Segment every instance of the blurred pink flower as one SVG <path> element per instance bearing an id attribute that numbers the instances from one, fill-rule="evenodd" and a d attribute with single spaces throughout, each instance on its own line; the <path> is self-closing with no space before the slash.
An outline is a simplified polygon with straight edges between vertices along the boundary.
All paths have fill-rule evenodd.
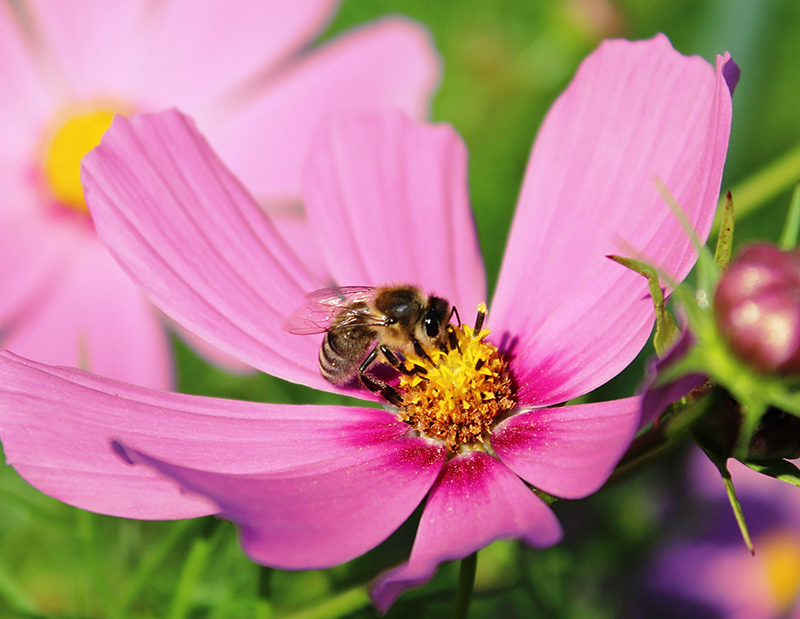
<path id="1" fill-rule="evenodd" d="M 680 56 L 662 35 L 646 42 L 609 41 L 584 61 L 575 78 L 547 115 L 533 148 L 488 321 L 516 384 L 516 409 L 493 427 L 482 450 L 470 444 L 450 454 L 440 440 L 414 432 L 395 411 L 353 406 L 304 406 L 241 402 L 150 391 L 73 370 L 47 367 L 6 353 L 0 359 L 0 432 L 9 462 L 37 488 L 68 503 L 99 512 L 134 518 L 181 518 L 216 513 L 239 524 L 243 548 L 254 561 L 285 569 L 323 568 L 352 559 L 385 540 L 428 496 L 409 562 L 381 576 L 372 590 L 377 607 L 384 611 L 405 588 L 427 582 L 440 562 L 461 558 L 499 538 L 518 538 L 537 548 L 557 543 L 562 533 L 554 514 L 526 484 L 570 500 L 588 495 L 602 486 L 637 428 L 640 398 L 546 408 L 585 394 L 614 376 L 634 358 L 650 334 L 654 315 L 643 278 L 607 259 L 623 240 L 681 281 L 697 257 L 652 180 L 657 175 L 673 192 L 704 239 L 713 221 L 730 129 L 731 99 L 719 57 L 716 72 L 701 58 Z M 451 127 L 422 125 L 399 114 L 334 116 L 321 127 L 306 168 L 305 195 L 311 232 L 305 244 L 320 246 L 330 275 L 323 278 L 309 270 L 185 116 L 169 112 L 116 119 L 98 148 L 84 159 L 84 187 L 101 238 L 150 299 L 174 320 L 236 358 L 270 374 L 325 391 L 342 391 L 322 378 L 317 361 L 320 337 L 290 335 L 281 328 L 284 318 L 304 302 L 304 294 L 323 286 L 412 282 L 453 302 L 465 314 L 486 298 L 485 275 L 468 204 L 465 147 Z M 350 394 L 370 400 L 370 392 L 350 390 Z"/>
<path id="2" fill-rule="evenodd" d="M 703 533 L 690 537 L 685 535 L 664 550 L 644 575 L 650 586 L 649 596 L 658 596 L 660 616 L 687 619 L 713 616 L 722 619 L 800 619 L 800 526 L 797 516 L 800 505 L 800 489 L 784 482 L 766 477 L 733 460 L 727 462 L 752 535 L 755 553 L 752 557 L 743 541 L 733 517 L 719 472 L 704 454 L 696 450 L 693 454 L 691 471 L 694 495 L 699 497 L 702 515 L 694 524 L 694 530 L 703 529 Z M 666 612 L 666 608 L 674 608 L 675 612 Z"/>
<path id="3" fill-rule="evenodd" d="M 296 216 L 280 218 L 288 238 L 302 237 L 301 169 L 311 133 L 319 118 L 335 109 L 370 110 L 390 104 L 422 117 L 438 77 L 438 62 L 425 30 L 403 19 L 386 19 L 340 37 L 314 51 L 306 49 L 309 41 L 322 29 L 337 4 L 334 0 L 248 0 L 234 4 L 217 0 L 173 0 L 155 3 L 144 0 L 34 0 L 0 4 L 0 177 L 3 190 L 0 208 L 0 331 L 3 347 L 46 363 L 84 367 L 110 377 L 157 388 L 169 388 L 172 372 L 168 339 L 160 318 L 99 242 L 85 208 L 78 177 L 80 156 L 96 144 L 115 112 L 130 113 L 176 106 L 192 114 L 216 149 L 265 209 Z"/>

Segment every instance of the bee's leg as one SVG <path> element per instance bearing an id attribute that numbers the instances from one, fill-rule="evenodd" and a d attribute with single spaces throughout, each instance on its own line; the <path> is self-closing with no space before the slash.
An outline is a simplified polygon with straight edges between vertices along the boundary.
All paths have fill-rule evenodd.
<path id="1" fill-rule="evenodd" d="M 368 355 L 361 364 L 358 371 L 359 375 L 363 375 L 371 364 L 374 362 L 377 357 L 379 351 L 377 345 Z"/>
<path id="2" fill-rule="evenodd" d="M 399 407 L 402 402 L 402 397 L 396 389 L 382 381 L 367 374 L 366 371 L 376 358 L 379 352 L 379 347 L 376 346 L 365 359 L 360 366 L 358 372 L 360 378 L 363 384 L 372 392 L 380 394 L 386 401 L 395 406 Z M 398 363 L 396 356 L 392 355 Z"/>
<path id="3" fill-rule="evenodd" d="M 365 386 L 371 391 L 379 394 L 389 403 L 397 407 L 400 407 L 402 403 L 402 396 L 395 388 L 365 373 L 359 373 L 360 378 Z"/>
<path id="4" fill-rule="evenodd" d="M 413 343 L 415 353 L 421 358 L 427 360 L 430 364 L 434 366 L 436 365 L 429 355 L 424 349 L 416 338 L 412 338 L 412 345 Z"/>
<path id="5" fill-rule="evenodd" d="M 388 364 L 402 374 L 407 375 L 419 375 L 426 374 L 427 370 L 423 367 L 417 364 L 412 363 L 410 368 L 406 366 L 406 362 L 401 360 L 397 355 L 384 345 L 379 346 L 379 347 Z"/>
<path id="6" fill-rule="evenodd" d="M 406 369 L 403 363 L 388 347 L 384 345 L 380 345 L 378 348 L 383 355 L 387 363 L 400 372 L 405 373 Z"/>

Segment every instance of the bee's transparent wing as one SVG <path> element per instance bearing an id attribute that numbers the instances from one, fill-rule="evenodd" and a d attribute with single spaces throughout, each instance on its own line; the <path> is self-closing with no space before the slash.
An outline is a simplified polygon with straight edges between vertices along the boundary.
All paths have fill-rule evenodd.
<path id="1" fill-rule="evenodd" d="M 295 310 L 287 317 L 282 326 L 283 330 L 296 335 L 307 335 L 325 332 L 329 329 L 334 319 L 341 317 L 340 323 L 337 328 L 351 327 L 365 325 L 382 325 L 382 317 L 372 315 L 367 308 L 350 308 L 351 305 L 360 301 L 365 302 L 373 298 L 376 288 L 364 286 L 347 286 L 320 289 L 306 295 L 308 302 Z"/>

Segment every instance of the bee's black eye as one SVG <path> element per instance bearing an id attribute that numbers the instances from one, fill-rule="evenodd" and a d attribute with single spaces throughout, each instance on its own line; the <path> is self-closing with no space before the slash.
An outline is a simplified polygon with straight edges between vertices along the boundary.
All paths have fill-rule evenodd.
<path id="1" fill-rule="evenodd" d="M 426 315 L 423 321 L 424 326 L 426 334 L 429 338 L 435 338 L 439 333 L 439 321 L 437 316 L 434 311 L 429 311 Z"/>

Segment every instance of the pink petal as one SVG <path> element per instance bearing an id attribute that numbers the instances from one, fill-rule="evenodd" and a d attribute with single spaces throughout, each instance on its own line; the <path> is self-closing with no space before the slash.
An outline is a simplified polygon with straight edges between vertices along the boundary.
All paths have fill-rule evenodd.
<path id="1" fill-rule="evenodd" d="M 329 282 L 333 281 L 329 269 L 322 252 L 322 248 L 316 243 L 309 243 L 309 239 L 314 239 L 314 234 L 306 217 L 304 206 L 299 202 L 293 202 L 290 212 L 280 201 L 261 203 L 265 211 L 270 217 L 279 233 L 289 246 L 293 248 L 311 273 L 319 280 Z"/>
<path id="2" fill-rule="evenodd" d="M 373 451 L 406 435 L 408 427 L 383 409 L 276 405 L 197 397 L 140 388 L 71 369 L 49 367 L 5 352 L 0 353 L 0 434 L 8 463 L 36 488 L 67 503 L 96 512 L 132 518 L 149 519 L 185 518 L 217 512 L 219 508 L 208 500 L 179 491 L 177 484 L 145 466 L 131 466 L 112 449 L 112 440 L 178 466 L 231 475 L 297 474 L 310 466 L 318 470 L 359 459 L 359 450 Z"/>
<path id="3" fill-rule="evenodd" d="M 207 135 L 221 156 L 259 200 L 287 199 L 297 201 L 301 193 L 301 172 L 307 156 L 308 146 L 319 121 L 330 112 L 349 109 L 367 111 L 396 106 L 411 115 L 421 117 L 427 113 L 431 94 L 439 76 L 439 63 L 427 32 L 412 22 L 397 18 L 388 18 L 344 35 L 311 54 L 274 79 L 270 88 L 249 107 L 238 113 L 232 109 L 227 121 L 209 124 Z M 258 139 L 253 138 L 254 128 L 258 128 Z"/>
<path id="4" fill-rule="evenodd" d="M 7 332 L 15 322 L 29 313 L 40 299 L 49 295 L 58 280 L 69 270 L 86 239 L 85 222 L 76 222 L 75 218 L 51 217 L 41 211 L 40 205 L 27 200 L 18 206 L 28 208 L 0 218 L 0 272 L 2 276 L 2 293 L 0 297 L 0 331 Z"/>
<path id="5" fill-rule="evenodd" d="M 432 489 L 423 513 L 413 548 L 408 562 L 381 575 L 372 587 L 371 594 L 378 612 L 384 613 L 405 589 L 422 585 L 432 577 L 439 563 L 463 558 L 498 539 L 521 538 L 525 543 L 534 547 L 547 547 L 561 540 L 561 528 L 553 512 L 515 475 L 494 458 L 482 452 L 475 451 L 460 455 L 448 461 L 440 477 Z"/>
<path id="6" fill-rule="evenodd" d="M 3 94 L 0 98 L 0 168 L 4 169 L 13 163 L 30 160 L 35 146 L 30 137 L 41 131 L 43 122 L 50 110 L 50 103 L 43 88 L 31 55 L 9 3 L 3 2 L 0 6 L 0 89 Z M 6 212 L 6 204 L 1 204 L 0 211 Z M 7 203 L 8 197 L 5 191 L 2 202 Z M 7 187 L 7 179 L 2 178 L 3 187 Z"/>
<path id="7" fill-rule="evenodd" d="M 46 0 L 29 0 L 26 4 L 30 11 L 38 37 L 46 51 L 50 52 L 47 62 L 63 81 L 52 84 L 58 88 L 63 102 L 108 98 L 129 103 L 133 100 L 133 82 L 139 67 L 142 28 L 146 28 L 149 1 L 145 0 L 112 1 L 104 0 L 61 0 L 57 3 Z"/>
<path id="8" fill-rule="evenodd" d="M 172 0 L 155 4 L 151 21 L 141 38 L 150 37 L 150 45 L 138 51 L 143 57 L 143 70 L 139 86 L 141 91 L 156 108 L 171 105 L 183 108 L 218 97 L 226 91 L 252 77 L 273 70 L 291 54 L 309 42 L 329 18 L 336 5 L 336 0 L 239 0 L 234 4 L 221 0 Z"/>
<path id="9" fill-rule="evenodd" d="M 59 273 L 50 272 L 46 288 L 38 292 L 8 326 L 7 336 L 3 341 L 4 348 L 48 364 L 82 367 L 108 377 L 158 389 L 169 389 L 172 385 L 172 361 L 168 339 L 156 311 L 126 276 L 90 231 L 86 231 L 80 240 L 82 245 L 61 258 L 66 261 Z"/>
<path id="10" fill-rule="evenodd" d="M 519 396 L 524 405 L 561 402 L 591 390 L 616 374 L 634 358 L 649 335 L 654 315 L 644 278 L 605 258 L 607 254 L 632 255 L 658 266 L 680 282 L 696 260 L 689 239 L 657 190 L 653 179 L 660 178 L 680 203 L 702 240 L 706 238 L 713 220 L 730 129 L 731 97 L 719 65 L 716 80 L 712 68 L 699 57 L 684 57 L 673 50 L 665 36 L 642 42 L 608 41 L 584 61 L 571 85 L 552 107 L 540 131 L 532 153 L 492 308 L 491 324 L 499 337 L 516 338 L 513 365 L 521 388 Z"/>
<path id="11" fill-rule="evenodd" d="M 323 124 L 322 130 L 312 147 L 305 186 L 309 222 L 316 233 L 335 281 L 342 285 L 376 285 L 394 282 L 418 284 L 448 299 L 470 315 L 486 297 L 484 270 L 468 200 L 466 179 L 467 157 L 465 146 L 453 129 L 446 125 L 431 126 L 411 120 L 399 112 L 376 115 L 338 114 Z"/>
<path id="12" fill-rule="evenodd" d="M 142 462 L 177 481 L 189 492 L 196 492 L 215 501 L 220 507 L 220 516 L 233 520 L 239 526 L 242 547 L 253 561 L 283 569 L 314 569 L 330 567 L 352 559 L 377 546 L 408 518 L 434 482 L 446 457 L 441 444 L 421 438 L 399 438 L 402 432 L 390 439 L 349 441 L 348 449 L 312 464 L 283 471 L 260 474 L 233 474 L 177 466 L 130 449 L 126 452 L 133 462 Z M 285 451 L 284 444 L 277 443 L 264 449 L 277 449 L 278 453 Z M 342 435 L 350 423 L 342 410 Z M 305 445 L 307 450 L 315 448 L 314 443 Z"/>
<path id="13" fill-rule="evenodd" d="M 510 469 L 531 484 L 549 494 L 568 499 L 582 498 L 598 490 L 607 479 L 631 442 L 638 425 L 641 402 L 640 396 L 614 401 L 530 410 L 513 415 L 499 424 L 492 433 L 491 444 L 497 455 Z"/>
<path id="14" fill-rule="evenodd" d="M 319 374 L 317 355 L 320 338 L 295 336 L 281 330 L 284 318 L 305 302 L 304 294 L 323 285 L 312 278 L 271 225 L 264 214 L 211 151 L 190 120 L 175 111 L 115 119 L 99 146 L 83 158 L 83 188 L 99 235 L 128 274 L 163 312 L 193 333 L 241 361 L 276 376 L 323 389 L 333 388 Z"/>

